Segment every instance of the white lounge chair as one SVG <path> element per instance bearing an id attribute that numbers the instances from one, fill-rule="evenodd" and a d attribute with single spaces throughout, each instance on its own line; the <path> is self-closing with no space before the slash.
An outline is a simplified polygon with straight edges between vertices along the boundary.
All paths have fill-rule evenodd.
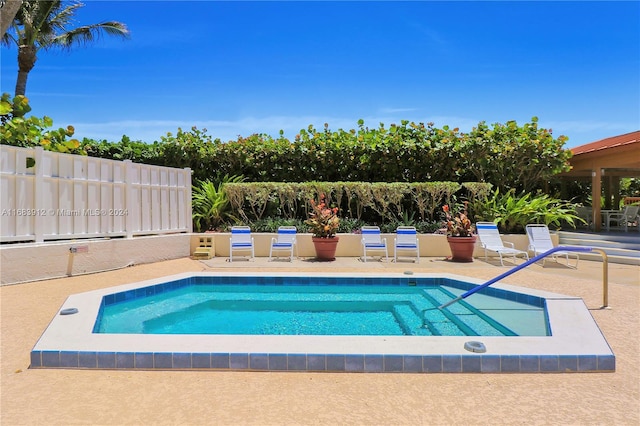
<path id="1" fill-rule="evenodd" d="M 503 256 L 511 256 L 515 264 L 516 256 L 521 256 L 527 260 L 529 259 L 528 252 L 516 249 L 515 249 L 513 243 L 507 242 L 510 247 L 507 247 L 500 236 L 498 228 L 496 224 L 491 222 L 478 222 L 476 225 L 476 231 L 482 247 L 485 253 L 485 260 L 487 260 L 487 252 L 490 251 L 496 252 L 500 258 L 501 266 L 504 266 L 503 260 Z"/>
<path id="2" fill-rule="evenodd" d="M 528 237 L 529 243 L 528 249 L 533 252 L 533 255 L 536 256 L 546 252 L 554 248 L 553 242 L 547 225 L 541 224 L 530 224 L 526 226 L 526 232 Z M 573 267 L 577 268 L 579 257 L 578 253 L 565 251 L 558 251 L 550 255 L 557 263 L 559 255 L 565 257 L 567 266 L 570 266 L 569 256 L 575 256 L 576 262 Z M 543 266 L 546 259 L 546 256 L 542 261 Z"/>
<path id="3" fill-rule="evenodd" d="M 417 237 L 417 232 L 415 227 L 409 226 L 399 226 L 396 230 L 396 236 L 394 239 L 394 262 L 397 262 L 398 253 L 399 251 L 404 252 L 415 253 L 415 262 L 419 263 L 420 254 L 419 245 L 419 241 Z"/>
<path id="4" fill-rule="evenodd" d="M 231 228 L 230 249 L 230 262 L 233 262 L 234 253 L 241 252 L 250 252 L 250 259 L 254 259 L 254 239 L 251 234 L 251 230 L 249 226 L 234 226 Z"/>
<path id="5" fill-rule="evenodd" d="M 385 258 L 388 263 L 388 252 L 386 238 L 381 238 L 381 232 L 379 227 L 375 226 L 362 226 L 361 231 L 362 237 L 361 242 L 363 250 L 363 260 L 366 264 L 367 260 L 367 256 L 369 251 L 378 252 L 384 252 Z"/>
<path id="6" fill-rule="evenodd" d="M 610 231 L 611 223 L 615 223 L 616 227 L 621 229 L 624 228 L 625 232 L 628 232 L 629 227 L 637 226 L 640 231 L 639 214 L 640 206 L 634 205 L 634 206 L 628 204 L 622 212 L 618 213 L 610 213 L 606 225 L 607 231 Z"/>
<path id="7" fill-rule="evenodd" d="M 290 261 L 293 261 L 294 249 L 297 250 L 296 241 L 297 230 L 295 226 L 280 226 L 277 231 L 277 237 L 273 237 L 271 241 L 269 259 L 271 262 L 274 253 L 283 252 L 287 253 Z"/>

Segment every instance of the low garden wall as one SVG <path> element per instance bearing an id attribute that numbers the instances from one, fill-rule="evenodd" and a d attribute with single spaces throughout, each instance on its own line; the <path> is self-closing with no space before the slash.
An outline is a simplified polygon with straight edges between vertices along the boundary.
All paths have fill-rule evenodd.
<path id="1" fill-rule="evenodd" d="M 420 257 L 444 257 L 452 255 L 445 235 L 435 234 L 419 234 L 420 252 Z M 336 253 L 336 257 L 358 257 L 362 255 L 361 234 L 337 234 L 340 239 Z M 191 243 L 191 254 L 198 247 L 200 237 L 212 237 L 215 256 L 220 257 L 229 257 L 229 247 L 230 233 L 207 233 L 205 234 L 194 234 Z M 272 237 L 276 237 L 276 233 L 253 233 L 256 257 L 268 257 Z M 300 233 L 297 237 L 298 257 L 315 257 L 315 252 L 311 233 Z M 516 249 L 526 250 L 528 245 L 527 235 L 503 235 L 503 241 L 514 243 Z M 387 241 L 389 256 L 393 256 L 394 233 L 382 234 Z M 473 257 L 484 256 L 484 251 L 477 242 Z M 555 235 L 551 237 L 557 239 Z M 557 244 L 557 240 L 553 241 Z"/>

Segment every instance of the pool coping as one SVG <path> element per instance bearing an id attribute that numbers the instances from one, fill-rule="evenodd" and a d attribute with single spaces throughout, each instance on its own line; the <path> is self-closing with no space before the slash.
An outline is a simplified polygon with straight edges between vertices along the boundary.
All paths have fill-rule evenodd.
<path id="1" fill-rule="evenodd" d="M 79 313 L 71 315 L 56 315 L 31 351 L 31 368 L 130 369 L 210 369 L 221 370 L 440 373 L 484 373 L 615 372 L 615 356 L 588 309 L 581 298 L 499 283 L 491 287 L 522 294 L 545 298 L 552 331 L 551 336 L 319 336 L 198 335 L 97 334 L 92 331 L 103 296 L 197 276 L 243 277 L 261 275 L 289 277 L 309 275 L 287 272 L 263 274 L 235 272 L 201 273 L 182 274 L 70 295 L 59 310 L 77 308 Z M 313 276 L 341 277 L 408 277 L 401 273 L 324 273 Z M 479 284 L 484 281 L 454 274 L 417 273 L 410 276 L 416 278 L 430 278 L 439 277 Z M 468 341 L 481 341 L 487 349 L 484 353 L 469 352 L 463 348 Z"/>

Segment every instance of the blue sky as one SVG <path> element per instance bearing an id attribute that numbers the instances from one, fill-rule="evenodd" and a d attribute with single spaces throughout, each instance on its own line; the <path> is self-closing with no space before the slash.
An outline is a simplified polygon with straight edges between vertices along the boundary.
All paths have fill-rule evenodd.
<path id="1" fill-rule="evenodd" d="M 640 129 L 640 2 L 461 2 L 324 2 L 108 1 L 87 0 L 77 17 L 79 25 L 114 19 L 128 24 L 132 38 L 127 41 L 105 37 L 90 47 L 80 47 L 69 52 L 41 51 L 26 88 L 35 115 L 53 117 L 55 127 L 74 125 L 77 136 L 119 141 L 122 135 L 151 143 L 167 133 L 195 126 L 224 141 L 258 132 L 277 136 L 281 128 L 291 140 L 299 130 L 311 124 L 320 129 L 326 121 L 333 130 L 356 128 L 361 117 L 370 128 L 408 120 L 469 130 L 480 121 L 491 123 L 515 120 L 521 124 L 538 115 L 539 125 L 569 137 L 567 148 Z M 13 94 L 17 69 L 15 49 L 1 48 L 1 91 Z"/>

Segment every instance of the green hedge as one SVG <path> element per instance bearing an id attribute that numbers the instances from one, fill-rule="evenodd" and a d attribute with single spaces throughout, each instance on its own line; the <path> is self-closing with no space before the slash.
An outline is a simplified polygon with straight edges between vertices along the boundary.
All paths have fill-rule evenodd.
<path id="1" fill-rule="evenodd" d="M 416 182 L 412 183 L 358 182 L 315 182 L 293 183 L 267 182 L 225 183 L 224 190 L 229 201 L 232 215 L 248 222 L 274 217 L 290 220 L 303 219 L 308 216 L 311 199 L 318 199 L 320 194 L 324 194 L 330 206 L 340 207 L 340 218 L 361 222 L 381 224 L 409 220 L 436 222 L 440 219 L 439 212 L 442 205 L 454 202 L 456 198 L 463 197 L 470 200 L 486 196 L 491 190 L 491 184 L 472 182 L 460 184 L 453 182 Z"/>
<path id="2" fill-rule="evenodd" d="M 568 170 L 571 153 L 561 147 L 567 139 L 564 135 L 554 139 L 549 130 L 538 128 L 535 116 L 531 122 L 520 126 L 515 121 L 489 126 L 482 121 L 468 133 L 462 133 L 456 128 L 435 128 L 432 123 L 423 124 L 405 121 L 385 127 L 381 122 L 377 128 L 368 128 L 361 119 L 356 129 L 331 131 L 327 123 L 321 131 L 310 126 L 290 140 L 281 135 L 276 138 L 263 134 L 256 134 L 226 142 L 213 138 L 204 130 L 193 128 L 187 131 L 179 129 L 176 134 L 168 133 L 152 144 L 130 141 L 126 136 L 118 143 L 83 140 L 83 146 L 88 154 L 105 158 L 124 159 L 176 167 L 191 167 L 195 180 L 215 180 L 224 175 L 244 177 L 247 182 L 304 182 L 313 181 L 336 182 L 427 182 L 444 181 L 463 182 L 468 181 L 489 182 L 503 191 L 509 189 L 530 192 L 540 189 L 557 173 Z"/>

